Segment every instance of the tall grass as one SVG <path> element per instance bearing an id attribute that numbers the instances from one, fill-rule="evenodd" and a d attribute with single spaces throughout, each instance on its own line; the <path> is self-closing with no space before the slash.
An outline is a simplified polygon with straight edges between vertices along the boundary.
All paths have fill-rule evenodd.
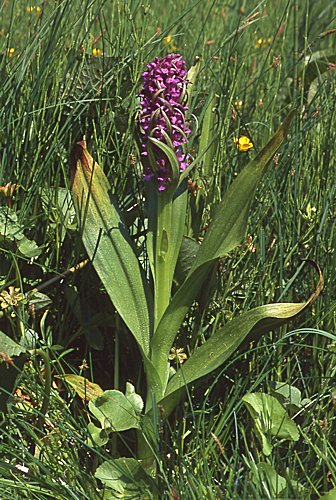
<path id="1" fill-rule="evenodd" d="M 161 430 L 161 498 L 274 498 L 268 486 L 257 473 L 256 463 L 264 459 L 241 399 L 249 391 L 270 392 L 274 381 L 297 386 L 311 403 L 297 418 L 301 433 L 299 443 L 277 442 L 268 461 L 287 482 L 286 498 L 298 496 L 292 481 L 300 482 L 302 497 L 317 497 L 336 486 L 336 466 L 334 425 L 335 345 L 323 332 L 336 332 L 335 181 L 335 73 L 332 64 L 328 70 L 313 62 L 318 52 L 326 52 L 335 64 L 334 29 L 336 9 L 332 3 L 291 0 L 248 2 L 152 1 L 52 1 L 39 3 L 40 11 L 27 12 L 24 1 L 3 2 L 0 8 L 1 84 L 0 93 L 0 186 L 10 181 L 21 185 L 12 204 L 26 235 L 43 250 L 37 259 L 25 258 L 1 243 L 0 290 L 16 285 L 28 291 L 86 258 L 75 226 L 64 219 L 64 206 L 57 199 L 59 188 L 69 188 L 69 153 L 73 143 L 85 134 L 90 150 L 105 171 L 124 210 L 142 201 L 142 177 L 134 160 L 134 124 L 140 75 L 147 62 L 174 49 L 183 55 L 190 66 L 198 55 L 202 61 L 191 109 L 201 124 L 211 93 L 217 93 L 215 157 L 209 176 L 202 179 L 206 206 L 203 228 L 211 215 L 211 205 L 218 200 L 251 155 L 259 150 L 292 106 L 298 109 L 298 118 L 287 145 L 283 147 L 258 192 L 249 225 L 250 237 L 237 253 L 228 256 L 208 298 L 205 329 L 187 319 L 180 340 L 187 352 L 190 336 L 198 344 L 217 326 L 246 309 L 273 301 L 304 301 L 315 287 L 315 275 L 303 267 L 300 257 L 312 259 L 322 267 L 325 284 L 322 295 L 305 315 L 259 342 L 245 346 L 232 362 L 191 389 L 186 401 Z M 103 498 L 102 486 L 93 474 L 102 457 L 109 458 L 111 450 L 97 449 L 88 441 L 86 408 L 70 389 L 55 381 L 44 430 L 35 427 L 42 397 L 41 365 L 28 363 L 18 383 L 28 401 L 12 404 L 0 427 L 0 482 L 2 498 Z M 53 374 L 78 372 L 106 388 L 122 386 L 128 378 L 139 384 L 141 377 L 133 362 L 138 354 L 104 293 L 90 265 L 69 279 L 44 289 L 52 301 L 42 322 L 38 310 L 26 326 L 43 332 L 55 348 L 50 351 Z M 251 153 L 239 154 L 234 146 L 233 136 L 248 135 L 255 146 Z M 118 437 L 119 453 L 132 453 L 133 435 Z M 1 317 L 0 330 L 15 336 L 16 320 Z M 130 226 L 135 239 L 144 227 Z"/>

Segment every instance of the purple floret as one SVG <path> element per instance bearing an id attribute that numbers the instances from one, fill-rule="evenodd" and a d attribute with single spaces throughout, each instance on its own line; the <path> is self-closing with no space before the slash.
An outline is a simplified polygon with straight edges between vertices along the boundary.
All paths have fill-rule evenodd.
<path id="1" fill-rule="evenodd" d="M 183 145 L 187 142 L 187 137 L 191 131 L 186 120 L 187 84 L 188 86 L 186 63 L 179 54 L 170 54 L 161 59 L 156 57 L 154 61 L 147 65 L 147 70 L 142 74 L 143 86 L 139 95 L 141 108 L 138 117 L 141 135 L 141 155 L 144 166 L 144 179 L 156 181 L 158 191 L 163 191 L 168 188 L 171 181 L 171 168 L 166 155 L 149 141 L 149 136 L 167 144 L 167 140 L 164 134 L 168 136 L 173 146 L 173 150 L 179 163 L 180 171 L 184 170 L 188 165 L 188 155 L 185 154 Z M 149 161 L 148 152 L 149 146 L 152 150 L 155 160 L 155 166 Z"/>

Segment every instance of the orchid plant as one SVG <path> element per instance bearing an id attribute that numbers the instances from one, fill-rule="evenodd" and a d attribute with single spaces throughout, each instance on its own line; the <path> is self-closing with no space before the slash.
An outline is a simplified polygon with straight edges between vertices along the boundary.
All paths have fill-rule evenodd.
<path id="1" fill-rule="evenodd" d="M 244 313 L 220 327 L 175 370 L 170 369 L 171 350 L 180 355 L 174 343 L 186 314 L 198 295 L 216 261 L 224 257 L 242 242 L 246 232 L 249 211 L 257 186 L 271 160 L 286 137 L 294 112 L 290 113 L 271 139 L 237 177 L 223 197 L 201 243 L 195 241 L 191 266 L 184 280 L 177 288 L 172 286 L 180 251 L 186 231 L 186 218 L 188 197 L 187 180 L 192 170 L 200 161 L 200 157 L 192 160 L 187 151 L 188 139 L 191 132 L 189 110 L 190 96 L 197 73 L 197 64 L 188 71 L 183 58 L 177 54 L 170 54 L 163 58 L 156 58 L 142 75 L 143 80 L 137 116 L 137 139 L 147 201 L 147 223 L 146 248 L 150 271 L 146 272 L 138 257 L 116 201 L 111 195 L 108 181 L 102 170 L 89 153 L 84 140 L 77 143 L 72 153 L 72 191 L 84 244 L 89 257 L 116 309 L 137 343 L 141 354 L 147 382 L 147 396 L 144 404 L 132 385 L 127 383 L 126 394 L 114 389 L 99 392 L 99 396 L 91 399 L 88 407 L 101 426 L 89 423 L 92 440 L 101 445 L 107 443 L 110 433 L 135 428 L 139 434 L 137 459 L 115 459 L 101 465 L 95 474 L 112 488 L 118 489 L 117 483 L 112 480 L 116 467 L 134 474 L 138 473 L 140 465 L 153 474 L 154 457 L 158 455 L 158 436 L 155 419 L 158 404 L 161 414 L 168 416 L 178 403 L 187 385 L 215 370 L 229 358 L 251 332 L 260 334 L 285 323 L 305 309 L 314 297 L 303 303 L 278 303 L 261 306 Z"/>

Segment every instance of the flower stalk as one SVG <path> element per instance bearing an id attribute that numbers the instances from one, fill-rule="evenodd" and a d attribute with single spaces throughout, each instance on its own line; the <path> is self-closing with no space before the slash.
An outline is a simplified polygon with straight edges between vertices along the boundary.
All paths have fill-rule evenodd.
<path id="1" fill-rule="evenodd" d="M 186 196 L 181 192 L 182 200 L 181 218 L 173 208 L 176 188 L 178 183 L 180 172 L 186 169 L 189 159 L 188 155 L 185 151 L 185 147 L 190 130 L 186 117 L 188 96 L 187 91 L 188 82 L 186 65 L 181 56 L 177 54 L 170 54 L 162 59 L 157 58 L 147 66 L 147 70 L 143 74 L 143 86 L 139 95 L 141 108 L 138 114 L 138 123 L 140 135 L 140 153 L 144 171 L 144 180 L 148 182 L 147 189 L 150 198 L 154 201 L 148 212 L 149 228 L 149 235 L 147 243 L 152 256 L 151 267 L 154 285 L 154 329 L 157 327 L 170 301 L 173 277 L 179 249 L 182 241 L 183 231 L 178 230 L 178 226 L 184 225 L 186 209 Z"/>

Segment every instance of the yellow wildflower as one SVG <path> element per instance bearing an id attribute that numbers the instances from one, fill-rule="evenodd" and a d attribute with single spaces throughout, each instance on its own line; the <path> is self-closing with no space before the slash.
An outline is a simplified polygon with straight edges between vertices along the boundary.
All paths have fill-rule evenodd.
<path id="1" fill-rule="evenodd" d="M 242 136 L 238 138 L 235 137 L 233 140 L 236 145 L 237 149 L 242 152 L 245 152 L 254 147 L 253 143 L 251 141 L 248 137 L 244 136 Z"/>
<path id="2" fill-rule="evenodd" d="M 102 55 L 103 53 L 103 51 L 101 49 L 97 48 L 93 48 L 92 51 L 92 55 L 96 57 Z"/>
<path id="3" fill-rule="evenodd" d="M 241 109 L 242 111 L 243 105 L 243 100 L 240 99 L 240 100 L 235 101 L 234 104 L 235 108 L 240 111 Z"/>
<path id="4" fill-rule="evenodd" d="M 270 37 L 266 38 L 261 38 L 261 37 L 256 41 L 255 48 L 259 49 L 261 48 L 265 48 L 268 46 L 266 45 L 270 45 L 271 41 L 271 39 Z"/>
<path id="5" fill-rule="evenodd" d="M 5 309 L 10 306 L 15 307 L 19 304 L 18 303 L 24 299 L 24 294 L 20 292 L 20 289 L 12 286 L 10 286 L 8 290 L 3 290 L 0 294 L 0 307 L 1 309 Z"/>
<path id="6" fill-rule="evenodd" d="M 12 202 L 16 191 L 17 191 L 21 185 L 9 182 L 6 185 L 0 186 L 0 197 L 3 197 L 8 207 L 12 207 Z"/>
<path id="7" fill-rule="evenodd" d="M 170 352 L 169 356 L 169 360 L 174 361 L 181 364 L 187 359 L 187 355 L 184 352 L 184 348 L 177 348 L 173 347 Z"/>
<path id="8" fill-rule="evenodd" d="M 14 54 L 15 50 L 12 46 L 11 48 L 7 48 L 7 50 L 6 50 L 8 55 L 10 56 L 8 57 L 12 57 Z"/>
<path id="9" fill-rule="evenodd" d="M 172 36 L 169 34 L 168 36 L 163 39 L 165 45 L 169 46 L 169 49 L 173 51 L 176 51 L 178 46 L 174 45 Z"/>
<path id="10" fill-rule="evenodd" d="M 41 13 L 41 9 L 42 10 L 40 6 L 27 6 L 26 8 L 26 12 L 29 13 L 33 13 L 35 11 L 37 13 Z"/>

